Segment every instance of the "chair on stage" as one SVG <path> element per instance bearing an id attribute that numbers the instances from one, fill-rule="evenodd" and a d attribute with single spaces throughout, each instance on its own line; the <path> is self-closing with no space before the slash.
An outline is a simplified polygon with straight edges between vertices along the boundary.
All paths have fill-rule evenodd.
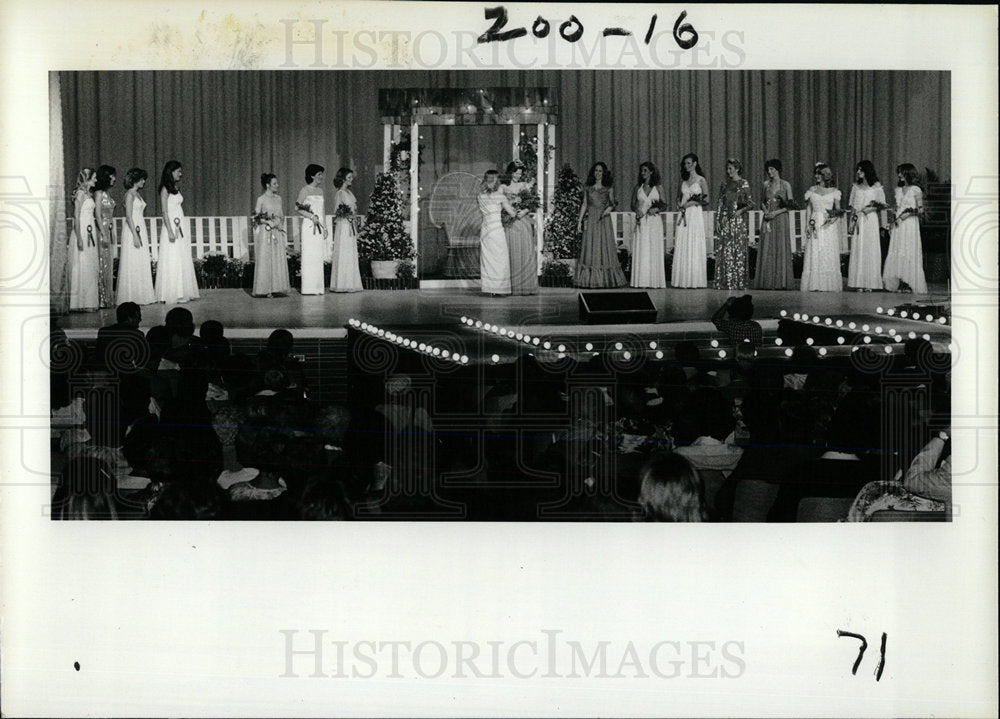
<path id="1" fill-rule="evenodd" d="M 464 172 L 454 172 L 444 176 L 436 183 L 429 204 L 430 222 L 439 229 L 444 228 L 447 237 L 448 249 L 442 276 L 452 279 L 459 278 L 465 279 L 478 278 L 480 273 L 480 233 L 482 221 L 477 198 L 480 191 L 481 179 L 475 175 Z"/>

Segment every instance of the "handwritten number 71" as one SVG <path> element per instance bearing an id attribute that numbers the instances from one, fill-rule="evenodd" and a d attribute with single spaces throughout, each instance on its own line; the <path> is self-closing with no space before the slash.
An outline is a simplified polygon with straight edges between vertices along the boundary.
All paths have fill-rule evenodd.
<path id="1" fill-rule="evenodd" d="M 867 641 L 863 635 L 837 629 L 837 633 L 838 637 L 849 637 L 859 640 L 861 644 L 857 658 L 854 663 L 852 669 L 852 676 L 856 674 L 868 645 Z M 875 671 L 876 682 L 880 680 L 884 670 L 887 638 L 887 634 L 883 632 L 881 637 L 880 658 Z"/>

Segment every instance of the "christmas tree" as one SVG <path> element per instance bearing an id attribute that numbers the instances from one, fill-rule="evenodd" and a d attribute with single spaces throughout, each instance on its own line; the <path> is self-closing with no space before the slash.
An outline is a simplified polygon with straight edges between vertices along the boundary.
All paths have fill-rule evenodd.
<path id="1" fill-rule="evenodd" d="M 560 171 L 553 196 L 553 210 L 546 223 L 544 231 L 544 251 L 554 259 L 572 259 L 579 257 L 581 242 L 581 234 L 578 230 L 578 218 L 583 195 L 583 188 L 578 176 L 567 163 Z"/>
<path id="2" fill-rule="evenodd" d="M 373 260 L 388 260 L 411 259 L 415 256 L 412 240 L 409 234 L 405 231 L 400 206 L 401 201 L 397 182 L 393 173 L 378 173 L 369 202 L 369 208 L 365 223 L 358 235 L 358 250 L 360 259 Z"/>

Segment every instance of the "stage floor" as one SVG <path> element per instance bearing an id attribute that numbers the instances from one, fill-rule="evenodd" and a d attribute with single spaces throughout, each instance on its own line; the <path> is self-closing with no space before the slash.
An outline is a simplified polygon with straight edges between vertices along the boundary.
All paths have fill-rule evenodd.
<path id="1" fill-rule="evenodd" d="M 541 288 L 538 295 L 494 298 L 482 295 L 476 290 L 451 288 L 396 291 L 366 291 L 358 293 L 303 296 L 294 291 L 288 296 L 269 299 L 252 297 L 247 290 L 229 289 L 203 290 L 201 299 L 183 305 L 192 311 L 196 324 L 212 318 L 221 322 L 230 336 L 283 328 L 302 331 L 301 336 L 343 336 L 348 319 L 354 318 L 379 325 L 428 325 L 457 323 L 462 315 L 512 327 L 563 326 L 581 325 L 577 300 L 579 288 Z M 756 320 L 777 320 L 781 310 L 827 315 L 875 315 L 878 306 L 887 308 L 914 302 L 947 304 L 950 299 L 943 285 L 926 295 L 879 292 L 805 293 L 797 291 L 748 290 L 754 299 Z M 693 322 L 705 323 L 728 296 L 741 295 L 745 292 L 704 289 L 646 289 L 658 312 L 656 323 Z M 59 318 L 59 324 L 69 335 L 86 337 L 116 320 L 114 308 L 96 312 L 72 314 Z M 161 325 L 168 310 L 177 305 L 152 304 L 142 307 L 142 327 Z"/>

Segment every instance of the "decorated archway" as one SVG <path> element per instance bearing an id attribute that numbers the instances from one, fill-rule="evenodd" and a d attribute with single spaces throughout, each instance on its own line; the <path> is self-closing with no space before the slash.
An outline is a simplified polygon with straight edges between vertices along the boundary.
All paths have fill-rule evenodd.
<path id="1" fill-rule="evenodd" d="M 534 163 L 529 163 L 529 172 L 534 172 L 534 179 L 541 197 L 541 209 L 535 217 L 537 237 L 542 238 L 545 211 L 550 205 L 555 183 L 555 133 L 558 108 L 550 99 L 548 88 L 537 87 L 425 88 L 379 89 L 379 107 L 383 130 L 383 171 L 401 170 L 398 164 L 402 155 L 398 152 L 400 140 L 408 133 L 409 145 L 407 174 L 410 232 L 419 257 L 420 253 L 419 212 L 420 193 L 419 172 L 420 128 L 427 125 L 460 126 L 508 125 L 511 130 L 511 158 L 523 158 L 526 143 L 534 148 Z M 525 138 L 525 126 L 536 128 L 534 138 Z"/>

